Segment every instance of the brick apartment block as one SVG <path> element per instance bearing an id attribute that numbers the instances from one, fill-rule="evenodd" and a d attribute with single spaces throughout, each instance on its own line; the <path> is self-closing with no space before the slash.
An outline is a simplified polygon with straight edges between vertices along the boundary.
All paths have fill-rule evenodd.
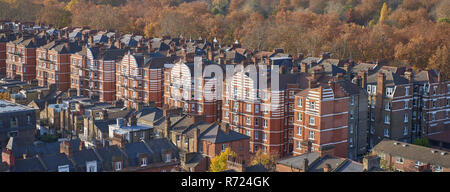
<path id="1" fill-rule="evenodd" d="M 38 81 L 39 86 L 49 87 L 54 84 L 56 90 L 65 91 L 69 89 L 71 85 L 71 66 L 70 58 L 72 54 L 81 51 L 81 47 L 80 42 L 72 42 L 66 39 L 61 40 L 55 40 L 43 46 L 36 49 L 36 59 L 37 66 L 36 73 Z"/>
<path id="2" fill-rule="evenodd" d="M 38 36 L 24 35 L 16 40 L 8 42 L 6 46 L 7 50 L 6 61 L 6 77 L 13 79 L 18 79 L 29 82 L 34 79 L 36 79 L 36 49 L 41 46 L 45 44 L 46 40 L 45 38 L 39 38 Z"/>
<path id="3" fill-rule="evenodd" d="M 78 96 L 95 97 L 101 102 L 108 102 L 110 103 L 116 100 L 115 91 L 116 93 L 116 74 L 115 70 L 116 64 L 122 58 L 125 53 L 125 50 L 119 49 L 112 46 L 99 46 L 91 45 L 89 46 L 85 45 L 80 52 L 72 54 L 70 60 L 71 64 L 70 83 L 70 88 L 75 89 Z"/>
<path id="4" fill-rule="evenodd" d="M 294 126 L 295 133 L 294 138 L 295 144 L 294 155 L 298 155 L 310 152 L 320 152 L 324 150 L 331 150 L 332 155 L 345 158 L 356 159 L 363 155 L 366 151 L 367 117 L 367 95 L 362 88 L 345 80 L 322 77 L 314 77 L 310 80 L 319 84 L 304 90 L 296 94 Z"/>
<path id="5" fill-rule="evenodd" d="M 123 57 L 122 61 L 116 64 L 116 99 L 123 99 L 125 106 L 136 108 L 138 103 L 141 102 L 147 103 L 152 102 L 155 106 L 162 107 L 163 100 L 163 73 L 165 64 L 172 64 L 176 59 L 176 57 L 166 57 L 156 54 L 148 54 L 138 53 L 134 54 L 128 53 Z"/>
<path id="6" fill-rule="evenodd" d="M 215 95 L 209 95 L 213 99 L 206 99 L 204 95 L 206 88 L 211 88 L 210 86 L 216 87 L 218 84 L 207 84 L 207 80 L 201 74 L 200 79 L 194 79 L 194 63 L 189 63 L 179 62 L 176 63 L 164 73 L 164 103 L 169 105 L 171 107 L 181 108 L 190 115 L 201 117 L 205 122 L 214 122 L 220 119 L 221 109 L 221 98 L 219 98 Z M 196 57 L 204 68 L 208 64 L 204 64 L 200 57 Z M 197 89 L 198 95 L 194 94 Z M 208 82 L 214 82 L 213 80 Z"/>

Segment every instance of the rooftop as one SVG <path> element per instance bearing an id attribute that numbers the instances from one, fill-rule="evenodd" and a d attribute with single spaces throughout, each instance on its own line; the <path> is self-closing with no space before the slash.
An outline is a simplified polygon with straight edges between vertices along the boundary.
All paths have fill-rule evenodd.
<path id="1" fill-rule="evenodd" d="M 373 151 L 385 153 L 395 157 L 402 157 L 406 159 L 418 161 L 428 164 L 434 165 L 438 165 L 442 167 L 450 168 L 450 155 L 448 152 L 431 148 L 426 147 L 397 141 L 393 140 L 384 139 L 372 149 Z"/>
<path id="2" fill-rule="evenodd" d="M 23 111 L 33 110 L 34 112 L 34 109 L 30 107 L 14 103 L 10 102 L 6 100 L 0 100 L 0 113 L 9 113 Z"/>

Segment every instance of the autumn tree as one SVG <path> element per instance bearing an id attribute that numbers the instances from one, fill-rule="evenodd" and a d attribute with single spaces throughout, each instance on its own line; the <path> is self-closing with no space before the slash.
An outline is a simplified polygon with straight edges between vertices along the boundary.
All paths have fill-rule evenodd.
<path id="1" fill-rule="evenodd" d="M 432 54 L 433 49 L 429 49 L 429 42 L 421 35 L 420 35 L 413 37 L 407 44 L 401 43 L 399 43 L 395 48 L 395 58 L 402 61 L 406 62 L 411 65 L 417 68 L 423 69 L 426 68 L 429 58 Z"/>
<path id="2" fill-rule="evenodd" d="M 257 152 L 252 159 L 251 164 L 251 165 L 255 165 L 260 164 L 262 165 L 270 171 L 275 171 L 276 166 L 276 162 L 275 157 L 274 155 L 262 152 L 262 150 L 258 150 Z"/>
<path id="3" fill-rule="evenodd" d="M 0 92 L 0 100 L 10 100 L 10 96 L 8 92 Z"/>
<path id="4" fill-rule="evenodd" d="M 38 15 L 37 20 L 40 23 L 47 24 L 51 24 L 55 26 L 57 28 L 62 28 L 71 25 L 71 14 L 66 8 L 65 10 L 64 4 L 60 3 L 56 0 L 47 0 L 45 1 L 44 2 L 44 7 L 40 10 Z"/>
<path id="5" fill-rule="evenodd" d="M 381 10 L 379 19 L 378 23 L 382 23 L 388 16 L 388 8 L 386 2 L 384 2 Z"/>
<path id="6" fill-rule="evenodd" d="M 436 69 L 439 71 L 443 72 L 447 78 L 450 78 L 450 60 L 448 47 L 445 45 L 441 45 L 443 46 L 439 46 L 429 60 L 429 64 L 428 69 Z"/>
<path id="7" fill-rule="evenodd" d="M 221 155 L 216 156 L 211 159 L 210 167 L 209 171 L 212 172 L 221 172 L 227 170 L 227 162 L 229 158 L 230 157 L 234 157 L 238 156 L 229 148 L 225 148 L 227 149 L 219 154 Z"/>

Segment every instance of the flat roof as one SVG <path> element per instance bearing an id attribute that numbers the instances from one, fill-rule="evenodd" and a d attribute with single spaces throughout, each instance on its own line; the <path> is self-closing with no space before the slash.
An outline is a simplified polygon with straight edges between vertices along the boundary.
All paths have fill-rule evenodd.
<path id="1" fill-rule="evenodd" d="M 23 111 L 28 111 L 33 110 L 34 112 L 34 108 L 33 108 L 26 106 L 18 104 L 5 100 L 0 100 L 0 113 L 7 113 Z"/>
<path id="2" fill-rule="evenodd" d="M 152 129 L 153 127 L 140 123 L 137 123 L 137 125 L 131 126 L 127 126 L 127 125 L 118 127 L 120 126 L 116 125 L 118 124 L 112 124 L 108 126 L 112 128 L 113 128 L 115 133 L 123 134 L 135 131 L 138 131 Z"/>

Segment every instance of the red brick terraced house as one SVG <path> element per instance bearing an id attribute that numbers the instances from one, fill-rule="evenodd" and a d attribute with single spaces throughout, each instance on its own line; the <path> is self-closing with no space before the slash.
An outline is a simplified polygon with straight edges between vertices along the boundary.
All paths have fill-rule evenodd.
<path id="1" fill-rule="evenodd" d="M 114 47 L 92 46 L 84 46 L 81 51 L 71 55 L 71 72 L 70 76 L 71 80 L 71 88 L 76 90 L 78 96 L 94 97 L 98 98 L 100 102 L 108 102 L 110 103 L 116 100 L 115 91 L 116 93 L 116 83 L 115 85 L 116 76 L 115 69 L 117 61 L 122 58 L 126 51 Z"/>
<path id="2" fill-rule="evenodd" d="M 30 82 L 31 80 L 36 79 L 36 48 L 44 44 L 46 42 L 36 37 L 22 37 L 14 41 L 7 43 L 6 48 L 7 46 L 6 69 L 6 77 L 11 79 L 20 78 L 21 81 L 26 81 Z"/>
<path id="3" fill-rule="evenodd" d="M 225 151 L 227 147 L 232 151 L 236 153 L 236 160 L 244 164 L 250 164 L 249 143 L 250 137 L 240 133 L 232 131 L 227 123 L 214 123 L 208 126 L 210 126 L 199 138 L 199 152 L 210 158 L 220 155 L 220 153 Z"/>
<path id="4" fill-rule="evenodd" d="M 163 100 L 163 72 L 166 64 L 172 64 L 178 57 L 155 57 L 141 53 L 135 54 L 128 53 L 123 57 L 122 61 L 116 64 L 116 100 L 123 99 L 125 106 L 129 107 L 136 108 L 139 103 L 142 102 L 146 103 L 153 102 L 156 107 L 162 107 Z"/>
<path id="5" fill-rule="evenodd" d="M 72 54 L 80 51 L 81 47 L 78 43 L 70 42 L 67 40 L 56 40 L 36 49 L 36 64 L 37 62 L 36 73 L 37 77 L 39 86 L 49 87 L 54 84 L 56 90 L 63 91 L 67 91 L 70 87 L 71 78 L 70 59 Z"/>
<path id="6" fill-rule="evenodd" d="M 219 85 L 215 83 L 219 80 L 208 78 L 203 78 L 202 74 L 199 79 L 194 79 L 194 63 L 184 63 L 180 61 L 174 65 L 164 73 L 164 103 L 169 105 L 169 107 L 182 108 L 187 114 L 201 118 L 203 121 L 211 123 L 216 121 L 220 118 L 221 108 L 221 98 L 219 98 L 215 95 L 208 95 L 205 90 L 213 90 Z M 208 64 L 202 63 L 203 69 Z M 212 98 L 207 100 L 205 96 L 209 97 Z M 199 56 L 194 59 L 201 59 Z M 198 90 L 198 95 L 194 92 Z M 197 89 L 193 88 L 197 85 Z M 216 82 L 214 83 L 207 83 L 209 82 Z"/>
<path id="7" fill-rule="evenodd" d="M 294 155 L 299 155 L 311 152 L 316 152 L 329 151 L 330 154 L 338 157 L 356 159 L 366 153 L 367 137 L 367 95 L 364 90 L 355 84 L 342 79 L 329 79 L 328 83 L 323 82 L 319 85 L 313 86 L 298 93 L 295 97 L 295 114 L 294 123 L 295 131 L 294 138 L 295 142 Z"/>
<path id="8" fill-rule="evenodd" d="M 372 151 L 375 155 L 379 156 L 381 160 L 380 163 L 380 167 L 391 171 L 410 172 L 450 172 L 450 156 L 449 152 L 426 147 L 406 143 L 388 139 L 384 139 L 373 148 Z"/>

